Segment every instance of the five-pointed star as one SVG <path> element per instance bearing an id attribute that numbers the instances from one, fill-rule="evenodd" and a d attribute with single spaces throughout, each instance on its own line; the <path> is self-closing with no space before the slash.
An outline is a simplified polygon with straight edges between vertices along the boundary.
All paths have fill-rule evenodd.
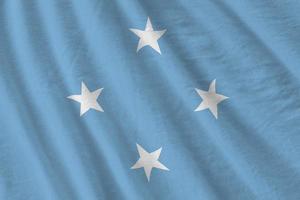
<path id="1" fill-rule="evenodd" d="M 160 54 L 161 54 L 160 48 L 158 44 L 158 41 L 166 31 L 166 29 L 157 31 L 154 31 L 149 17 L 148 17 L 146 26 L 145 30 L 132 29 L 128 29 L 137 35 L 140 38 L 137 49 L 137 52 L 142 48 L 148 45 L 150 46 Z"/>
<path id="2" fill-rule="evenodd" d="M 80 103 L 81 104 L 80 111 L 80 116 L 81 116 L 90 109 L 94 109 L 98 111 L 104 112 L 103 110 L 97 101 L 97 99 L 101 93 L 101 90 L 102 92 L 103 88 L 98 89 L 92 92 L 89 91 L 89 90 L 84 83 L 83 81 L 81 84 L 81 95 L 73 95 L 66 97 L 68 98 L 76 101 Z"/>
<path id="3" fill-rule="evenodd" d="M 133 169 L 137 169 L 143 167 L 148 180 L 149 181 L 150 181 L 150 177 L 152 169 L 152 168 L 156 168 L 164 170 L 169 170 L 168 168 L 158 161 L 162 148 L 160 148 L 157 150 L 153 152 L 149 153 L 145 150 L 138 144 L 136 144 L 137 146 L 138 152 L 140 156 L 139 160 L 130 168 Z"/>
<path id="4" fill-rule="evenodd" d="M 195 89 L 202 99 L 203 100 L 199 106 L 194 110 L 197 111 L 201 111 L 207 109 L 209 109 L 217 120 L 218 116 L 218 109 L 217 105 L 221 102 L 229 97 L 222 95 L 216 93 L 216 80 L 213 80 L 210 85 L 208 91 L 204 91 L 196 88 Z"/>

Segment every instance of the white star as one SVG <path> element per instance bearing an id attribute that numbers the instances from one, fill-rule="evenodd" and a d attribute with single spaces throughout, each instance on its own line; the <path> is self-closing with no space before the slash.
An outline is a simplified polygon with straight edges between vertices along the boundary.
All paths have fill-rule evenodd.
<path id="1" fill-rule="evenodd" d="M 154 31 L 149 17 L 148 17 L 146 26 L 145 30 L 133 29 L 128 29 L 137 35 L 140 38 L 137 49 L 137 52 L 142 48 L 148 45 L 150 46 L 160 54 L 161 54 L 160 48 L 158 44 L 158 41 L 166 31 L 166 29 L 158 31 Z"/>
<path id="2" fill-rule="evenodd" d="M 210 85 L 208 91 L 204 91 L 196 88 L 195 89 L 202 99 L 203 100 L 199 106 L 194 110 L 197 111 L 201 111 L 207 109 L 209 109 L 217 120 L 218 116 L 218 109 L 217 105 L 221 102 L 229 97 L 219 94 L 216 93 L 216 87 L 215 89 L 216 84 L 216 80 L 213 80 Z"/>
<path id="3" fill-rule="evenodd" d="M 84 83 L 83 81 L 81 84 L 81 95 L 73 95 L 66 97 L 68 98 L 78 102 L 81 104 L 80 111 L 80 117 L 90 109 L 94 109 L 98 111 L 104 112 L 103 110 L 97 101 L 97 99 L 101 93 L 101 90 L 102 92 L 103 88 L 98 89 L 92 92 L 89 91 L 89 90 Z"/>
<path id="4" fill-rule="evenodd" d="M 152 169 L 152 168 L 156 168 L 164 170 L 169 170 L 168 168 L 158 161 L 162 148 L 160 148 L 157 150 L 151 153 L 149 153 L 145 150 L 138 144 L 136 144 L 137 146 L 138 152 L 140 156 L 139 160 L 130 168 L 133 169 L 137 169 L 143 167 L 148 180 L 149 181 L 150 181 L 150 177 Z"/>

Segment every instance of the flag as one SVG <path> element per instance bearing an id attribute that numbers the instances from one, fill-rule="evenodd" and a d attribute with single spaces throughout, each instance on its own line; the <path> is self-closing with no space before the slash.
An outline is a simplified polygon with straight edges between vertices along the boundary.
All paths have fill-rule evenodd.
<path id="1" fill-rule="evenodd" d="M 261 0 L 243 1 L 217 0 L 178 0 L 172 1 L 148 0 L 1 0 L 0 8 L 0 199 L 7 200 L 150 200 L 202 200 L 300 200 L 300 11 L 300 1 Z"/>

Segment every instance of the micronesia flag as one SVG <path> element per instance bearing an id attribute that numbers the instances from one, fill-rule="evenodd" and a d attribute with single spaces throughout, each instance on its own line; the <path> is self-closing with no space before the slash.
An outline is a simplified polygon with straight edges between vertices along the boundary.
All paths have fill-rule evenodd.
<path id="1" fill-rule="evenodd" d="M 0 0 L 0 200 L 300 200 L 300 0 L 253 0 L 249 1 L 227 0 Z"/>

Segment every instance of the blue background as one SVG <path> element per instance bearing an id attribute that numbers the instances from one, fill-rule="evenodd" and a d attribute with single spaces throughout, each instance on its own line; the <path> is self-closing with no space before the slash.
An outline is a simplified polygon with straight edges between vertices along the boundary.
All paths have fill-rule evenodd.
<path id="1" fill-rule="evenodd" d="M 140 0 L 0 0 L 0 199 L 10 200 L 95 199 L 201 199 L 205 200 L 224 199 L 252 200 L 257 199 L 272 200 L 283 199 L 300 200 L 300 38 L 300 2 L 295 0 L 254 0 L 250 1 L 218 0 Z M 213 79 L 217 79 L 217 92 L 231 98 L 219 104 L 219 120 L 215 119 L 209 111 L 193 112 L 201 101 L 194 88 L 206 90 Z M 151 176 L 151 182 L 147 182 L 143 169 L 135 170 L 129 169 L 138 159 L 136 142 L 150 152 L 162 147 L 160 160 L 170 171 L 154 169 Z M 98 101 L 105 112 L 88 111 L 83 117 L 79 116 L 80 104 L 65 98 L 73 94 L 79 94 L 81 81 L 85 82 L 91 91 L 104 87 Z M 138 38 L 128 28 L 144 29 L 148 15 L 151 19 L 154 30 L 168 29 L 166 33 L 159 41 L 162 56 L 148 46 L 136 53 Z"/>

